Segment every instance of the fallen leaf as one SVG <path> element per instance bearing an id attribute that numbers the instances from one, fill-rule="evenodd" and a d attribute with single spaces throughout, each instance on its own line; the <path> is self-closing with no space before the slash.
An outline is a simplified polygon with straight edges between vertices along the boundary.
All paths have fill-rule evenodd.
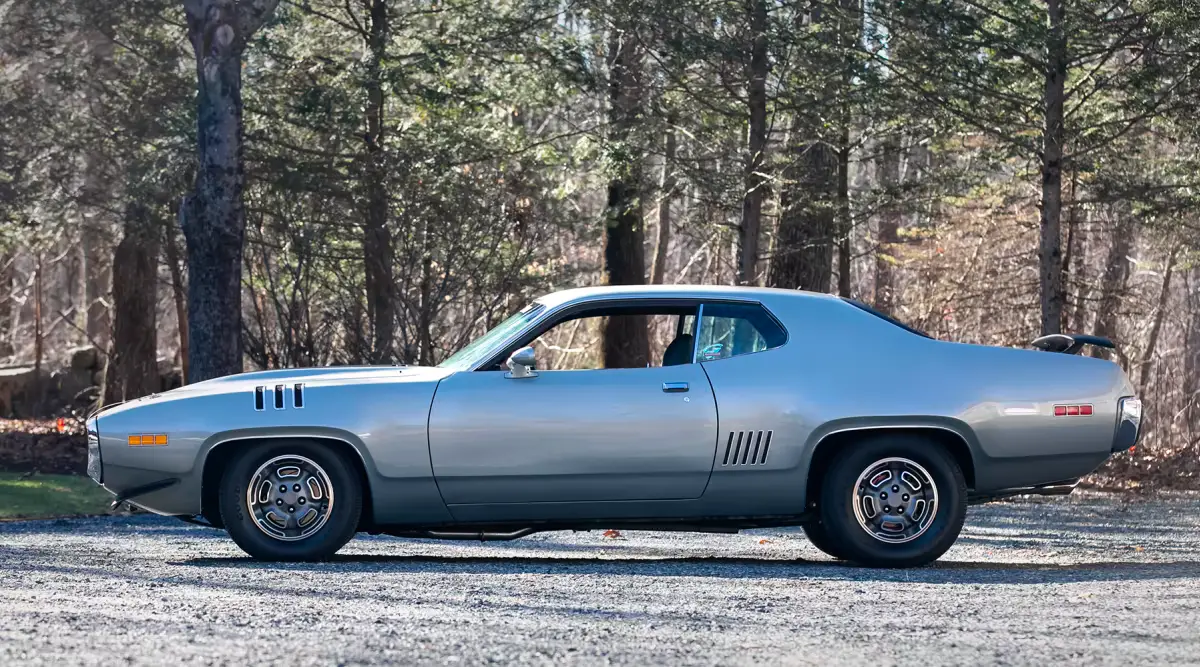
<path id="1" fill-rule="evenodd" d="M 619 530 L 612 529 L 604 531 L 603 536 L 607 538 L 618 538 L 623 537 Z"/>
<path id="2" fill-rule="evenodd" d="M 773 543 L 771 540 L 767 539 L 760 539 L 758 543 L 761 545 L 769 544 Z"/>

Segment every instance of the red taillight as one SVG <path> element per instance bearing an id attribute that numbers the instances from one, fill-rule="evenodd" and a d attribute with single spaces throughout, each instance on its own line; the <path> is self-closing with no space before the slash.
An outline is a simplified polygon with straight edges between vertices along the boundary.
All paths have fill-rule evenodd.
<path id="1" fill-rule="evenodd" d="M 1058 405 L 1054 406 L 1054 416 L 1089 416 L 1093 414 L 1093 406 L 1088 403 L 1083 405 Z"/>

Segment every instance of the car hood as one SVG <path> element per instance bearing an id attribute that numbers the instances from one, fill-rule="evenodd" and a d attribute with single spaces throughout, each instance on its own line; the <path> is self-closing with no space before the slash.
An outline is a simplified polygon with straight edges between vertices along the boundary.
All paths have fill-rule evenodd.
<path id="1" fill-rule="evenodd" d="M 354 366 L 284 369 L 249 372 L 211 379 L 121 403 L 107 406 L 98 414 L 109 415 L 141 405 L 151 403 L 175 400 L 208 394 L 220 394 L 254 390 L 256 386 L 303 383 L 307 385 L 320 384 L 352 384 L 358 382 L 379 382 L 394 379 L 398 382 L 436 382 L 453 372 L 439 367 L 390 366 Z"/>

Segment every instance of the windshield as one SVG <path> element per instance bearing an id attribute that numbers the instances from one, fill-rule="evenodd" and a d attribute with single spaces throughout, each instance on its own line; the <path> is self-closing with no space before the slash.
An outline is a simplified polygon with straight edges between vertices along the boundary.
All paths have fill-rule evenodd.
<path id="1" fill-rule="evenodd" d="M 495 352 L 494 348 L 533 320 L 545 306 L 535 302 L 530 304 L 460 350 L 440 363 L 437 367 L 455 370 L 467 370 Z"/>

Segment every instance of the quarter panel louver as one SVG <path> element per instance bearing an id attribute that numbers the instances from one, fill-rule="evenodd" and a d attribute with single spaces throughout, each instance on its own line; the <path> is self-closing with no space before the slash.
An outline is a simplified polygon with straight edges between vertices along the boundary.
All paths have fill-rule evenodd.
<path id="1" fill-rule="evenodd" d="M 724 450 L 721 465 L 727 466 L 762 465 L 766 463 L 774 431 L 759 431 L 744 431 L 730 432 Z"/>

